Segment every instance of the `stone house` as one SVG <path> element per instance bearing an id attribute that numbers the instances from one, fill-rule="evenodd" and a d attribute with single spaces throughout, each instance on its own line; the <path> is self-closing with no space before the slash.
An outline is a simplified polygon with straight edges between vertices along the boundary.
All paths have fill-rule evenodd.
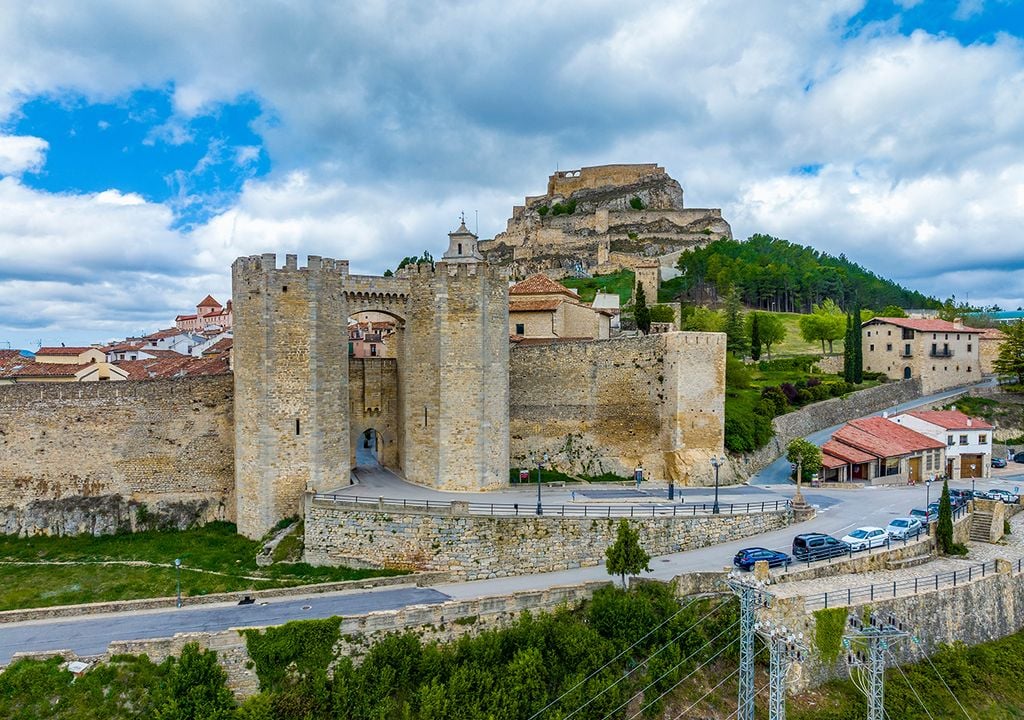
<path id="1" fill-rule="evenodd" d="M 979 338 L 980 360 L 982 375 L 991 375 L 995 374 L 994 363 L 999 355 L 1000 348 L 1006 337 L 1004 332 L 995 328 L 985 328 Z"/>
<path id="2" fill-rule="evenodd" d="M 899 414 L 889 418 L 894 422 L 928 436 L 945 445 L 945 476 L 954 480 L 979 477 L 989 477 L 991 473 L 991 450 L 994 427 L 980 418 L 972 418 L 958 410 L 939 410 L 935 411 L 913 411 Z"/>
<path id="3" fill-rule="evenodd" d="M 512 286 L 509 290 L 509 335 L 521 339 L 543 338 L 548 339 L 608 339 L 610 335 L 611 320 L 615 313 L 607 309 L 593 307 L 582 302 L 574 291 L 559 284 L 539 272 Z"/>
<path id="4" fill-rule="evenodd" d="M 920 378 L 923 393 L 928 394 L 944 389 L 979 382 L 982 377 L 979 342 L 982 330 L 966 327 L 958 320 L 951 322 L 937 319 L 877 317 L 862 323 L 863 369 L 870 372 L 884 372 L 891 380 Z"/>
<path id="5" fill-rule="evenodd" d="M 920 482 L 942 472 L 945 443 L 880 416 L 852 420 L 835 432 L 822 447 L 823 472 L 822 477 L 825 481 L 840 482 L 857 482 L 873 485 L 896 485 Z"/>
<path id="6" fill-rule="evenodd" d="M 103 351 L 98 348 L 85 346 L 81 347 L 41 347 L 35 354 L 35 361 L 41 363 L 68 364 L 84 364 L 107 361 Z"/>

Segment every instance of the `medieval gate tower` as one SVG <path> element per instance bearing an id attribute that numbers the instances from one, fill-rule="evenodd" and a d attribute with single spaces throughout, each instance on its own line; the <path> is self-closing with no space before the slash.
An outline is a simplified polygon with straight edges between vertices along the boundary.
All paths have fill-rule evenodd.
<path id="1" fill-rule="evenodd" d="M 275 253 L 239 258 L 233 263 L 235 422 L 235 481 L 238 531 L 252 538 L 261 536 L 282 518 L 300 513 L 305 491 L 323 492 L 349 485 L 356 441 L 368 426 L 388 429 L 379 436 L 386 447 L 381 460 L 412 482 L 439 489 L 467 491 L 497 488 L 508 484 L 509 451 L 508 286 L 505 270 L 485 264 L 477 249 L 477 238 L 462 225 L 450 235 L 450 247 L 438 264 L 410 265 L 394 277 L 349 275 L 347 261 L 309 256 L 306 267 L 299 267 L 296 255 L 287 255 L 283 269 L 278 267 Z M 348 358 L 347 318 L 363 311 L 378 311 L 394 318 L 393 358 L 366 360 Z"/>

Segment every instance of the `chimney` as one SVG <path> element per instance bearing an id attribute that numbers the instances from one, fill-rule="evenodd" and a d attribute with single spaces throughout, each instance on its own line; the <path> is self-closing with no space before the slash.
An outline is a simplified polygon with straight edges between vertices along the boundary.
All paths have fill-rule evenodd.
<path id="1" fill-rule="evenodd" d="M 972 427 L 972 419 L 967 417 L 966 424 L 968 428 Z"/>
<path id="2" fill-rule="evenodd" d="M 953 318 L 953 325 L 954 329 L 962 330 L 964 327 L 962 318 Z"/>

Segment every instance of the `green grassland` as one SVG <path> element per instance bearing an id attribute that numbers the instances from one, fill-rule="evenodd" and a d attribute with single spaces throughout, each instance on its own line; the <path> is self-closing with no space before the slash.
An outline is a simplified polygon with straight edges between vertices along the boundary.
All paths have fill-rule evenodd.
<path id="1" fill-rule="evenodd" d="M 588 278 L 566 278 L 560 281 L 563 286 L 577 290 L 581 300 L 585 302 L 592 302 L 598 291 L 619 295 L 621 305 L 625 305 L 630 301 L 634 282 L 634 273 L 629 270 L 623 270 L 618 272 L 605 275 L 598 275 Z"/>
<path id="2" fill-rule="evenodd" d="M 38 537 L 23 538 L 7 535 L 0 536 L 0 610 L 105 601 L 170 596 L 175 594 L 177 574 L 173 564 L 176 557 L 182 561 L 181 584 L 183 596 L 303 585 L 312 583 L 359 579 L 376 576 L 402 574 L 396 571 L 317 567 L 301 563 L 283 563 L 260 569 L 254 561 L 262 543 L 238 535 L 233 524 L 219 522 L 184 531 L 152 531 L 104 536 Z"/>

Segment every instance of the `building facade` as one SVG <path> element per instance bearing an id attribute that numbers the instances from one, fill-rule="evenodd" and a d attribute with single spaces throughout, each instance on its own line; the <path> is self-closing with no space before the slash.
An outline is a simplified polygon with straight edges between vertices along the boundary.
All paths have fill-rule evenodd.
<path id="1" fill-rule="evenodd" d="M 936 319 L 878 317 L 862 323 L 863 367 L 864 371 L 885 373 L 891 380 L 921 378 L 923 393 L 928 394 L 949 388 L 979 382 L 982 378 L 979 341 L 982 330 L 966 327 L 959 321 L 952 322 Z"/>
<path id="2" fill-rule="evenodd" d="M 927 436 L 945 445 L 945 466 L 943 471 L 946 477 L 953 480 L 991 476 L 991 452 L 994 427 L 980 418 L 973 418 L 957 410 L 938 410 L 934 411 L 915 411 L 894 415 L 891 420 Z"/>

